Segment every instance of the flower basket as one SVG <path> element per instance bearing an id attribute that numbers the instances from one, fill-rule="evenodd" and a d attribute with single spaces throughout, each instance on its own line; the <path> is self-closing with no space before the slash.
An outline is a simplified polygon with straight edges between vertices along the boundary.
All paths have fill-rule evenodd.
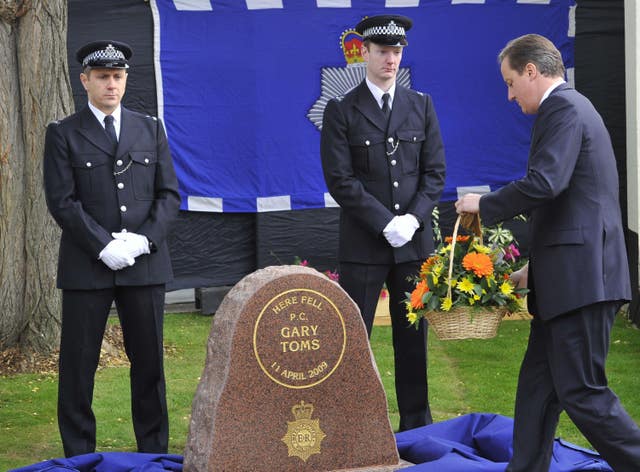
<path id="1" fill-rule="evenodd" d="M 501 321 L 508 312 L 506 308 L 495 307 L 491 308 L 475 310 L 464 308 L 456 308 L 447 312 L 437 311 L 431 311 L 425 312 L 424 316 L 427 320 L 435 333 L 438 339 L 443 340 L 470 339 L 487 339 L 495 337 Z"/>
<path id="2" fill-rule="evenodd" d="M 465 217 L 458 216 L 450 243 L 447 239 L 436 248 L 436 252 L 425 261 L 417 277 L 414 292 L 406 294 L 407 318 L 411 324 L 417 325 L 422 317 L 426 319 L 439 339 L 443 340 L 462 339 L 487 339 L 495 337 L 500 323 L 505 315 L 519 308 L 519 299 L 528 290 L 515 288 L 509 276 L 521 263 L 515 260 L 519 254 L 510 231 L 498 227 L 490 232 L 491 245 L 484 245 L 482 231 L 478 217 L 469 220 L 470 214 Z M 474 234 L 469 236 L 457 236 L 461 221 L 464 227 L 472 229 Z"/>

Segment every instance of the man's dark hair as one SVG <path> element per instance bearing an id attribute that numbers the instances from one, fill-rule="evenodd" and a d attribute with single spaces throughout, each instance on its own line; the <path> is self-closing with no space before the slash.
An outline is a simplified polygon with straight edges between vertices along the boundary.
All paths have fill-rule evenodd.
<path id="1" fill-rule="evenodd" d="M 531 63 L 535 64 L 541 74 L 548 77 L 565 77 L 565 69 L 561 54 L 552 42 L 543 36 L 535 34 L 528 34 L 511 40 L 507 44 L 498 55 L 498 63 L 501 64 L 506 58 L 510 68 L 522 74 L 527 63 Z"/>

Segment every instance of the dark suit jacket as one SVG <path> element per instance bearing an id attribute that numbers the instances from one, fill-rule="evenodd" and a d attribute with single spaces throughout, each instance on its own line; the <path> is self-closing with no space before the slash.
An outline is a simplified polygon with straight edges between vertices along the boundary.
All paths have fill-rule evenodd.
<path id="1" fill-rule="evenodd" d="M 588 99 L 564 83 L 554 90 L 540 106 L 534 126 L 526 176 L 480 198 L 480 213 L 484 224 L 491 224 L 524 213 L 529 213 L 530 250 L 529 283 L 532 290 L 529 297 L 529 310 L 543 319 L 549 319 L 580 307 L 603 301 L 629 300 L 631 295 L 628 269 L 619 202 L 616 162 L 609 135 L 600 116 Z"/>
<path id="2" fill-rule="evenodd" d="M 102 126 L 88 107 L 58 122 L 50 123 L 47 129 L 43 164 L 45 193 L 49 211 L 62 230 L 59 257 L 57 285 L 63 289 L 98 289 L 122 285 L 148 285 L 165 283 L 173 277 L 166 238 L 169 226 L 177 214 L 180 202 L 177 182 L 163 126 L 159 120 L 122 108 L 120 137 L 116 154 Z M 151 254 L 139 256 L 133 266 L 117 271 L 110 270 L 97 256 L 112 239 L 111 233 L 124 230 L 145 235 L 156 246 Z"/>
<path id="3" fill-rule="evenodd" d="M 431 214 L 443 190 L 445 168 L 444 151 L 438 120 L 430 97 L 397 85 L 388 131 L 384 115 L 364 81 L 340 101 L 333 99 L 328 103 L 324 113 L 321 141 L 321 153 L 324 175 L 330 193 L 341 208 L 339 259 L 346 262 L 381 264 L 413 261 L 426 258 L 433 250 L 433 236 L 431 226 Z M 412 212 L 427 228 L 416 233 L 412 241 L 399 248 L 392 248 L 381 233 L 393 216 Z"/>

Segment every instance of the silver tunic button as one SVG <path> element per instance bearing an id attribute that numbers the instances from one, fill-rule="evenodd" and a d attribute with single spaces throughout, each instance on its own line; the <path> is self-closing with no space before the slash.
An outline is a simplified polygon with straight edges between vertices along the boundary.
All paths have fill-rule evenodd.
<path id="1" fill-rule="evenodd" d="M 390 137 L 386 140 L 390 143 L 393 143 L 394 142 L 394 138 L 392 137 Z"/>
<path id="2" fill-rule="evenodd" d="M 123 233 L 127 233 L 127 229 L 125 228 L 124 228 L 120 231 Z"/>
<path id="3" fill-rule="evenodd" d="M 417 137 L 414 136 L 413 139 L 414 143 L 417 139 Z"/>
<path id="4" fill-rule="evenodd" d="M 397 162 L 394 158 L 394 160 L 391 160 L 391 165 L 394 166 L 398 163 Z"/>
<path id="5" fill-rule="evenodd" d="M 127 207 L 124 205 L 123 204 L 120 208 L 121 212 L 125 212 L 127 211 Z"/>
<path id="6" fill-rule="evenodd" d="M 394 206 L 394 209 L 397 210 L 400 208 L 400 205 L 396 203 Z"/>
<path id="7" fill-rule="evenodd" d="M 92 163 L 91 162 L 87 162 L 86 165 L 86 167 L 92 167 Z"/>
<path id="8" fill-rule="evenodd" d="M 147 158 L 144 159 L 145 164 L 148 164 L 149 163 L 149 159 Z"/>
<path id="9" fill-rule="evenodd" d="M 370 141 L 368 140 L 366 140 L 365 143 L 366 146 L 369 146 L 370 145 Z"/>
<path id="10" fill-rule="evenodd" d="M 121 160 L 117 160 L 116 163 L 118 166 L 122 166 L 123 165 L 123 161 Z"/>
<path id="11" fill-rule="evenodd" d="M 394 180 L 393 185 L 396 189 L 399 185 L 400 184 L 396 181 L 395 182 Z"/>
<path id="12" fill-rule="evenodd" d="M 122 189 L 124 188 L 124 184 L 121 182 L 117 184 L 118 189 Z"/>

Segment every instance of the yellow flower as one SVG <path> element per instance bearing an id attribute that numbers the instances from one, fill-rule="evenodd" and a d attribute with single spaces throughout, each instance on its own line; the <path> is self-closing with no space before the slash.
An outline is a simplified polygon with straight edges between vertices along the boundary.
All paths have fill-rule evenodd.
<path id="1" fill-rule="evenodd" d="M 475 297 L 470 297 L 469 299 L 468 297 L 468 302 L 470 306 L 473 306 L 475 303 Z"/>
<path id="2" fill-rule="evenodd" d="M 444 311 L 448 311 L 451 309 L 452 305 L 452 299 L 448 297 L 445 297 L 442 302 L 440 308 Z"/>
<path id="3" fill-rule="evenodd" d="M 407 316 L 407 320 L 412 324 L 416 323 L 418 319 L 418 315 L 414 312 L 408 312 L 406 316 Z"/>
<path id="4" fill-rule="evenodd" d="M 447 256 L 450 254 L 451 250 L 451 244 L 448 244 L 448 245 L 441 247 L 438 252 L 439 254 Z"/>
<path id="5" fill-rule="evenodd" d="M 473 249 L 481 254 L 491 254 L 491 248 L 488 246 L 483 245 L 485 244 L 479 244 L 477 243 L 473 245 Z"/>
<path id="6" fill-rule="evenodd" d="M 441 275 L 444 268 L 444 266 L 441 262 L 437 262 L 432 268 L 431 273 L 435 278 L 437 280 L 440 276 Z"/>
<path id="7" fill-rule="evenodd" d="M 467 277 L 465 277 L 457 283 L 457 288 L 463 292 L 463 293 L 472 294 L 474 289 L 474 284 L 472 280 L 471 280 Z"/>
<path id="8" fill-rule="evenodd" d="M 500 286 L 500 290 L 504 295 L 508 295 L 512 294 L 513 290 L 514 289 L 512 284 L 508 281 L 504 281 Z"/>
<path id="9" fill-rule="evenodd" d="M 490 254 L 492 249 L 487 246 L 480 244 L 476 244 L 478 243 L 474 244 L 473 245 L 473 249 L 479 253 L 486 254 Z"/>
<path id="10" fill-rule="evenodd" d="M 473 299 L 477 301 L 478 299 L 479 301 L 481 297 L 479 296 L 481 295 L 474 294 Z M 483 289 L 483 293 L 487 293 L 484 291 Z"/>

